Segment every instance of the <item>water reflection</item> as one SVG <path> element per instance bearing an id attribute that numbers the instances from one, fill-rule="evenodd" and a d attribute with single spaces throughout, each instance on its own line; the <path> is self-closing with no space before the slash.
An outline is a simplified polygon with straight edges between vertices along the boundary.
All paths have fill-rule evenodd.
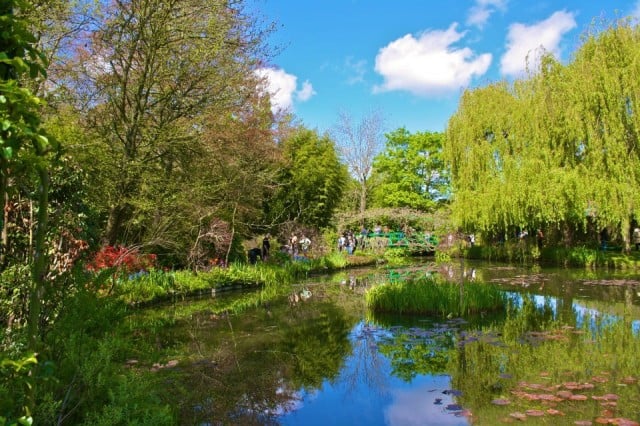
<path id="1" fill-rule="evenodd" d="M 640 342 L 637 332 L 640 310 L 635 277 L 554 270 L 532 270 L 490 265 L 449 265 L 445 268 L 430 264 L 393 271 L 381 269 L 352 271 L 331 277 L 318 277 L 293 288 L 289 296 L 238 317 L 209 319 L 205 309 L 196 311 L 162 331 L 181 360 L 178 368 L 162 370 L 181 408 L 181 424 L 386 425 L 436 425 L 497 424 L 526 418 L 529 423 L 552 424 L 580 421 L 607 422 L 637 421 L 640 416 L 640 389 L 638 385 Z M 511 306 L 504 313 L 465 318 L 443 318 L 376 316 L 366 312 L 362 295 L 368 286 L 390 279 L 430 273 L 444 274 L 462 282 L 473 280 L 496 284 L 510 294 Z"/>

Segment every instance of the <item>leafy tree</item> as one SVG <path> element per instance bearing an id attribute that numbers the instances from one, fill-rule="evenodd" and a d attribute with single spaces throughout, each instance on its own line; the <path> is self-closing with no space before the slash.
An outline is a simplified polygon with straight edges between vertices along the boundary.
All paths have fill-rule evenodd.
<path id="1" fill-rule="evenodd" d="M 281 186 L 267 204 L 267 214 L 273 222 L 293 221 L 314 227 L 324 227 L 328 226 L 341 199 L 348 176 L 346 168 L 340 161 L 334 142 L 327 135 L 321 136 L 315 131 L 299 127 L 282 142 L 282 150 L 285 163 L 278 179 Z"/>
<path id="2" fill-rule="evenodd" d="M 178 207 L 178 192 L 192 193 L 189 183 L 195 163 L 206 149 L 202 145 L 206 128 L 205 120 L 215 114 L 227 117 L 257 90 L 258 81 L 253 74 L 261 54 L 263 33 L 245 12 L 241 1 L 151 0 L 117 1 L 104 8 L 102 18 L 96 20 L 86 38 L 78 46 L 75 56 L 76 78 L 69 83 L 69 91 L 76 95 L 76 106 L 85 111 L 83 123 L 101 145 L 94 150 L 101 156 L 92 158 L 102 163 L 95 190 L 101 194 L 101 209 L 108 213 L 104 238 L 107 243 L 152 244 L 171 246 L 171 233 L 167 233 L 170 222 L 162 213 Z M 186 215 L 185 205 L 179 211 Z"/>
<path id="3" fill-rule="evenodd" d="M 250 235 L 255 230 L 269 226 L 263 222 L 263 201 L 275 191 L 282 155 L 274 140 L 272 129 L 273 121 L 269 100 L 256 92 L 244 103 L 234 108 L 230 114 L 221 116 L 215 110 L 205 118 L 199 157 L 192 162 L 191 171 L 183 185 L 184 190 L 176 195 L 181 216 L 179 220 L 173 220 L 175 215 L 168 210 L 162 215 L 170 220 L 175 233 L 189 236 L 192 253 L 203 252 L 201 243 L 213 244 L 216 257 L 227 258 L 245 254 L 232 252 L 232 241 L 242 239 Z M 198 232 L 194 235 L 194 224 L 198 224 Z"/>
<path id="4" fill-rule="evenodd" d="M 20 179 L 33 173 L 36 179 L 27 181 L 33 192 L 37 209 L 37 224 L 34 234 L 31 262 L 32 268 L 32 282 L 28 297 L 29 301 L 28 335 L 31 349 L 36 350 L 38 343 L 41 307 L 41 302 L 47 287 L 46 279 L 47 265 L 45 240 L 47 228 L 48 212 L 49 175 L 47 155 L 52 145 L 41 124 L 40 110 L 42 101 L 23 85 L 23 79 L 35 79 L 44 74 L 44 57 L 34 46 L 35 38 L 29 29 L 29 22 L 20 14 L 30 9 L 30 3 L 14 0 L 4 2 L 0 9 L 0 17 L 3 30 L 3 36 L 0 41 L 0 193 L 4 201 L 5 215 L 2 224 L 2 253 L 4 257 L 8 245 L 7 232 L 8 225 L 6 208 L 12 193 L 17 191 L 14 185 L 17 177 L 12 173 L 21 173 Z"/>
<path id="5" fill-rule="evenodd" d="M 588 35 L 572 62 L 564 67 L 548 55 L 544 56 L 538 73 L 512 84 L 498 83 L 465 92 L 461 99 L 459 110 L 450 118 L 444 152 L 451 167 L 454 198 L 452 210 L 456 222 L 461 226 L 495 234 L 509 234 L 514 228 L 534 229 L 539 226 L 557 232 L 557 237 L 570 244 L 576 231 L 580 235 L 607 227 L 628 245 L 630 219 L 639 217 L 640 195 L 635 189 L 639 182 L 639 168 L 637 100 L 635 95 L 637 63 L 634 59 L 640 55 L 640 31 L 623 20 L 602 32 Z"/>
<path id="6" fill-rule="evenodd" d="M 443 201 L 447 195 L 448 180 L 442 156 L 442 142 L 444 135 L 441 133 L 419 132 L 412 135 L 404 127 L 386 135 L 387 140 L 384 151 L 375 157 L 373 166 L 374 174 L 380 179 L 373 191 L 374 205 L 382 207 L 408 207 L 425 211 L 433 211 L 439 203 Z"/>

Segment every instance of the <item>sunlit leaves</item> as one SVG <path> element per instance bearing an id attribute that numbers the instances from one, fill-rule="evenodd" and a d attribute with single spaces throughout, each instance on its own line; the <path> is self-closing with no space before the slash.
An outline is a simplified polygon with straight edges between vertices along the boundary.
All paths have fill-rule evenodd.
<path id="1" fill-rule="evenodd" d="M 572 62 L 563 66 L 550 57 L 543 58 L 538 74 L 512 84 L 498 83 L 477 89 L 470 89 L 462 96 L 458 110 L 449 121 L 445 146 L 445 155 L 451 168 L 454 193 L 453 215 L 458 223 L 464 227 L 488 231 L 503 231 L 512 227 L 559 227 L 564 225 L 584 229 L 588 220 L 593 220 L 599 227 L 622 224 L 622 235 L 630 219 L 640 214 L 640 194 L 636 189 L 640 181 L 640 159 L 638 141 L 640 121 L 637 113 L 640 89 L 637 76 L 640 71 L 640 30 L 623 22 L 587 38 Z M 590 216 L 584 213 L 591 208 Z"/>
<path id="2" fill-rule="evenodd" d="M 374 165 L 374 180 L 379 181 L 373 192 L 374 205 L 385 207 L 408 207 L 425 211 L 432 211 L 448 194 L 448 178 L 442 157 L 442 148 L 443 134 L 426 132 L 413 134 L 402 128 L 386 135 L 386 145 L 384 151 L 375 158 Z"/>

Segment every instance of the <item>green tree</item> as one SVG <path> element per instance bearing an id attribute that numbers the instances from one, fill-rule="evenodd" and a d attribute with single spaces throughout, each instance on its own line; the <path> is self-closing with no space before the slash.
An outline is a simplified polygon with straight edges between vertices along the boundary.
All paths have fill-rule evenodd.
<path id="1" fill-rule="evenodd" d="M 278 180 L 280 187 L 267 204 L 267 214 L 273 222 L 278 223 L 293 221 L 315 227 L 325 227 L 329 225 L 335 210 L 340 202 L 348 176 L 346 168 L 340 161 L 334 142 L 327 135 L 321 136 L 315 131 L 299 127 L 282 142 L 282 150 L 285 163 Z"/>
<path id="2" fill-rule="evenodd" d="M 587 235 L 605 227 L 628 245 L 630 219 L 639 217 L 640 195 L 635 189 L 639 182 L 638 118 L 635 91 L 638 84 L 634 77 L 639 69 L 634 59 L 640 55 L 640 31 L 624 20 L 603 31 L 588 35 L 570 64 L 562 65 L 549 55 L 543 56 L 538 73 L 512 84 L 498 83 L 464 92 L 459 108 L 449 121 L 444 151 L 451 168 L 454 197 L 452 211 L 457 225 L 492 234 L 508 233 L 516 227 L 532 229 L 539 227 L 557 231 L 557 237 L 568 243 L 574 240 L 574 235 Z"/>
<path id="3" fill-rule="evenodd" d="M 197 0 L 134 0 L 111 2 L 77 51 L 75 68 L 79 77 L 71 82 L 69 90 L 76 95 L 76 106 L 85 111 L 83 123 L 101 145 L 95 151 L 100 157 L 85 152 L 88 161 L 102 161 L 94 190 L 101 194 L 101 209 L 107 213 L 104 241 L 111 243 L 170 245 L 171 235 L 166 233 L 170 222 L 162 213 L 180 207 L 183 214 L 186 206 L 177 204 L 169 205 L 173 200 L 178 201 L 175 192 L 191 193 L 190 181 L 195 163 L 207 148 L 202 146 L 207 125 L 206 120 L 214 114 L 227 117 L 256 92 L 259 82 L 254 74 L 263 50 L 263 33 L 244 9 L 243 1 Z"/>
<path id="4" fill-rule="evenodd" d="M 408 207 L 424 211 L 433 211 L 437 205 L 445 200 L 448 194 L 448 179 L 442 156 L 442 142 L 445 135 L 435 132 L 420 132 L 412 134 L 403 127 L 386 135 L 387 140 L 384 151 L 375 158 L 373 165 L 374 181 L 378 182 L 373 190 L 373 205 L 380 207 Z"/>
<path id="5" fill-rule="evenodd" d="M 29 22 L 19 13 L 25 13 L 31 5 L 27 2 L 11 0 L 0 6 L 1 25 L 3 36 L 0 41 L 0 192 L 6 204 L 11 192 L 15 192 L 13 170 L 27 176 L 33 172 L 36 177 L 31 183 L 37 208 L 37 224 L 34 235 L 31 260 L 32 270 L 32 284 L 28 294 L 29 304 L 28 333 L 31 349 L 37 350 L 41 308 L 40 304 L 46 289 L 46 277 L 47 265 L 45 240 L 47 228 L 48 210 L 49 175 L 47 154 L 50 150 L 51 144 L 41 124 L 41 100 L 22 84 L 23 79 L 34 79 L 44 75 L 44 57 L 34 46 L 35 38 L 29 29 Z M 7 243 L 7 224 L 6 215 L 2 223 L 3 255 L 6 251 Z"/>

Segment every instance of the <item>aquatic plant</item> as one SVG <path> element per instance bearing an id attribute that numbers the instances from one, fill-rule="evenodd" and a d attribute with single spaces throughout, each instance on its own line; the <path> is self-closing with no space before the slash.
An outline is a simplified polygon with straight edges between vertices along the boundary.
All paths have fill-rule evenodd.
<path id="1" fill-rule="evenodd" d="M 376 312 L 392 312 L 402 314 L 425 314 L 447 316 L 459 316 L 482 312 L 505 309 L 507 298 L 506 294 L 494 286 L 480 283 L 467 283 L 462 287 L 456 284 L 445 282 L 433 276 L 427 276 L 416 279 L 382 284 L 369 289 L 365 295 L 367 307 Z"/>
<path id="2" fill-rule="evenodd" d="M 640 364 L 637 354 L 640 349 L 640 335 L 634 331 L 630 321 L 620 320 L 613 322 L 585 321 L 581 327 L 572 327 L 548 320 L 548 314 L 542 306 L 537 313 L 525 306 L 521 309 L 512 311 L 502 326 L 493 325 L 475 332 L 465 333 L 456 350 L 449 352 L 453 386 L 461 391 L 459 402 L 485 424 L 498 424 L 513 418 L 524 420 L 530 417 L 541 417 L 545 424 L 554 423 L 554 417 L 562 416 L 562 424 L 593 424 L 638 424 L 629 419 L 636 419 L 639 407 L 637 396 L 638 371 Z"/>

